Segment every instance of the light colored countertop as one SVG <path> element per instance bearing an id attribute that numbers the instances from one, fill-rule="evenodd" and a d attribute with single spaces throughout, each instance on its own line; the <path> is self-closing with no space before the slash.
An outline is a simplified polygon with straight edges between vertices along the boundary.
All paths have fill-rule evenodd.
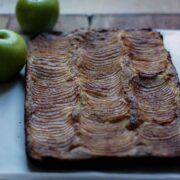
<path id="1" fill-rule="evenodd" d="M 131 13 L 180 13 L 180 0 L 60 0 L 61 2 L 61 13 L 64 14 L 102 14 Z M 13 14 L 15 8 L 16 0 L 0 0 L 0 13 L 3 14 Z"/>

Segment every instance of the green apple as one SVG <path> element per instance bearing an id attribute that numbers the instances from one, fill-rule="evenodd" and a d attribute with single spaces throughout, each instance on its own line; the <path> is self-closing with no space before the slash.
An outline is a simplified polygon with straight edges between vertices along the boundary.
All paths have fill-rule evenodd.
<path id="1" fill-rule="evenodd" d="M 27 53 L 27 47 L 25 42 L 23 38 L 18 34 L 12 31 L 3 29 L 0 29 L 0 82 L 2 82 L 10 80 L 14 78 L 20 71 L 24 65 L 26 61 Z"/>
<path id="2" fill-rule="evenodd" d="M 57 0 L 18 0 L 16 6 L 16 16 L 19 23 L 24 33 L 34 35 L 39 34 L 43 32 L 47 32 L 52 31 L 52 30 L 56 23 L 58 19 L 59 15 L 59 1 Z"/>

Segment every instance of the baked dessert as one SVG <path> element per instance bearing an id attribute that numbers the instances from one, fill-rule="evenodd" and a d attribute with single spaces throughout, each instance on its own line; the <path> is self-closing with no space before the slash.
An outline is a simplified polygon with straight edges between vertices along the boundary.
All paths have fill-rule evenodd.
<path id="1" fill-rule="evenodd" d="M 40 35 L 31 41 L 26 74 L 26 102 L 25 106 L 26 114 L 26 137 L 28 154 L 32 159 L 41 160 L 47 157 L 62 160 L 75 160 L 95 158 L 99 157 L 150 156 L 180 156 L 180 101 L 179 80 L 175 69 L 172 63 L 171 58 L 164 46 L 162 37 L 160 33 L 149 30 L 117 30 L 78 30 L 69 34 L 46 34 Z"/>

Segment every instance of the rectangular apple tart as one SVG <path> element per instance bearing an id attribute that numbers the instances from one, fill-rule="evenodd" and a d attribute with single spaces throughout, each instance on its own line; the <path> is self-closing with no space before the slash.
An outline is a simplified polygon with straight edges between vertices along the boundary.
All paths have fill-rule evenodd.
<path id="1" fill-rule="evenodd" d="M 28 154 L 32 159 L 41 160 L 48 158 L 63 160 L 78 160 L 102 157 L 151 156 L 166 156 L 171 157 L 176 156 L 180 156 L 180 92 L 178 76 L 172 63 L 170 55 L 165 48 L 163 44 L 163 39 L 160 33 L 149 30 L 117 30 L 78 30 L 68 34 L 43 34 L 36 37 L 30 42 L 30 47 L 26 72 L 26 101 L 25 105 L 26 121 L 26 136 L 27 150 Z"/>

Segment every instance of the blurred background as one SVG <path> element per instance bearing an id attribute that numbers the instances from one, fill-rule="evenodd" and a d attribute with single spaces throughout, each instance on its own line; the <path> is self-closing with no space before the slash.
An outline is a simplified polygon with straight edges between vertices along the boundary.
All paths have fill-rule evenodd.
<path id="1" fill-rule="evenodd" d="M 163 29 L 180 29 L 180 0 L 60 0 L 61 10 L 61 15 L 59 20 L 54 29 L 56 31 L 64 31 L 69 32 L 79 28 L 96 28 L 120 28 L 124 29 L 133 28 L 138 29 L 142 28 Z M 5 28 L 20 32 L 21 31 L 14 15 L 16 0 L 0 0 L 0 28 Z"/>
<path id="2" fill-rule="evenodd" d="M 100 14 L 104 14 L 111 13 L 109 14 L 120 13 L 180 13 L 180 0 L 60 0 L 61 4 L 61 13 L 64 14 L 95 14 L 93 13 Z M 6 13 L 6 14 L 10 13 L 14 13 L 14 9 L 16 1 L 17 0 L 0 0 L 0 13 Z"/>

